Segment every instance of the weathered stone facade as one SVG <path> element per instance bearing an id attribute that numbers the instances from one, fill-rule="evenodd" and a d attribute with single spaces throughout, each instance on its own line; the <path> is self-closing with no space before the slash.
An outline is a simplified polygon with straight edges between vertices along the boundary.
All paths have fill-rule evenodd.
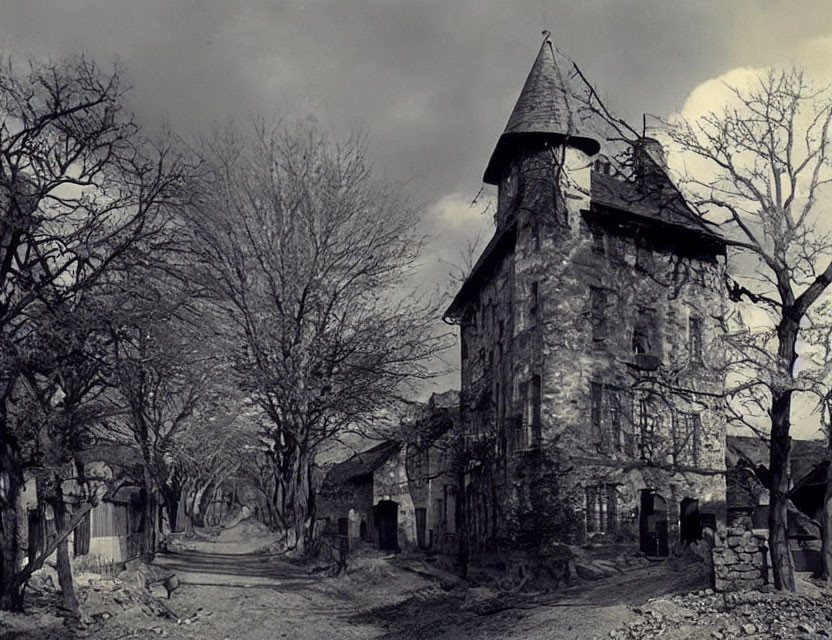
<path id="1" fill-rule="evenodd" d="M 720 396 L 724 384 L 723 355 L 719 340 L 727 307 L 725 288 L 725 244 L 715 231 L 695 217 L 665 175 L 654 140 L 632 150 L 634 170 L 613 176 L 607 163 L 593 163 L 594 147 L 559 118 L 558 104 L 536 111 L 529 95 L 537 99 L 563 79 L 545 42 L 486 174 L 486 180 L 500 184 L 495 234 L 445 316 L 461 326 L 461 428 L 471 453 L 465 480 L 465 523 L 472 553 L 499 546 L 509 535 L 511 513 L 538 509 L 530 487 L 544 466 L 558 481 L 558 498 L 571 506 L 579 524 L 578 538 L 640 537 L 644 549 L 661 555 L 681 537 L 696 537 L 702 521 L 724 521 L 725 499 L 724 463 L 725 425 Z"/>
<path id="2" fill-rule="evenodd" d="M 388 441 L 360 453 L 330 470 L 321 488 L 317 513 L 319 519 L 327 519 L 330 531 L 335 534 L 339 520 L 354 542 L 361 540 L 387 550 L 414 548 L 452 553 L 456 551 L 456 478 L 452 462 L 454 449 L 448 441 L 458 415 L 459 395 L 453 391 L 443 394 L 434 394 L 428 402 L 403 419 L 400 430 L 400 440 Z"/>
<path id="3" fill-rule="evenodd" d="M 747 590 L 761 587 L 768 583 L 767 546 L 765 536 L 755 534 L 750 530 L 743 527 L 725 529 L 721 535 L 717 534 L 712 552 L 715 590 L 721 592 Z"/>

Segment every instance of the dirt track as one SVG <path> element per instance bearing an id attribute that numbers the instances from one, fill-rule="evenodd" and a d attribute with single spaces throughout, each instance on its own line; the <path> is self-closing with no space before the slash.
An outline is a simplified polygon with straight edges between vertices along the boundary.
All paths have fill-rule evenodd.
<path id="1" fill-rule="evenodd" d="M 180 620 L 154 618 L 140 612 L 118 615 L 99 628 L 74 633 L 54 621 L 35 631 L 0 637 L 33 640 L 83 637 L 98 640 L 165 637 L 180 640 L 238 640 L 349 638 L 536 639 L 579 639 L 609 636 L 609 631 L 634 618 L 632 609 L 650 598 L 702 587 L 700 576 L 662 564 L 639 568 L 626 573 L 546 595 L 519 594 L 503 600 L 487 589 L 458 587 L 446 592 L 434 581 L 403 568 L 407 560 L 390 561 L 376 556 L 356 558 L 349 575 L 334 578 L 323 572 L 313 574 L 305 567 L 261 550 L 271 541 L 264 532 L 244 528 L 224 533 L 218 540 L 193 543 L 181 552 L 158 556 L 157 564 L 178 574 L 181 584 L 168 603 Z M 153 593 L 164 597 L 164 591 L 156 586 Z"/>

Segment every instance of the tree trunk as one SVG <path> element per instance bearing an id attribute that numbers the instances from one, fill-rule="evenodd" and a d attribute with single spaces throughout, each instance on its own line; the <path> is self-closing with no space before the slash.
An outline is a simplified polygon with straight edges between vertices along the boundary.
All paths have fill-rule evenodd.
<path id="1" fill-rule="evenodd" d="M 143 498 L 143 512 L 142 521 L 143 525 L 142 540 L 142 556 L 145 562 L 149 563 L 154 560 L 156 548 L 156 503 L 153 488 L 153 483 L 148 470 L 145 469 L 144 477 Z"/>
<path id="2" fill-rule="evenodd" d="M 5 486 L 0 486 L 0 610 L 13 611 L 21 611 L 23 606 L 23 585 L 14 579 L 20 569 L 21 557 L 19 511 L 20 499 L 24 484 L 23 473 L 18 450 L 10 435 L 0 431 L 0 476 Z M 0 430 L 4 427 L 0 423 Z"/>
<path id="3" fill-rule="evenodd" d="M 183 492 L 183 488 L 177 480 L 172 480 L 174 481 L 162 483 L 160 487 L 160 491 L 161 499 L 169 525 L 170 533 L 175 533 L 178 529 L 178 518 L 179 506 L 182 500 Z"/>
<path id="4" fill-rule="evenodd" d="M 167 511 L 170 533 L 174 533 L 179 530 L 178 515 L 180 499 L 180 496 L 171 491 L 166 493 L 164 497 L 166 511 Z"/>
<path id="5" fill-rule="evenodd" d="M 299 452 L 296 457 L 295 469 L 291 479 L 294 485 L 291 489 L 292 501 L 292 519 L 295 532 L 296 550 L 299 554 L 304 554 L 307 547 L 309 526 L 308 517 L 309 500 L 311 485 L 309 481 L 309 464 L 305 456 Z"/>
<path id="6" fill-rule="evenodd" d="M 770 455 L 770 470 L 771 476 L 769 518 L 769 540 L 775 589 L 795 591 L 793 563 L 789 547 L 787 514 L 788 492 L 790 488 L 789 467 L 791 390 L 772 391 L 772 421 Z"/>
<path id="7" fill-rule="evenodd" d="M 62 531 L 58 531 L 55 539 L 34 559 L 30 558 L 26 565 L 12 577 L 11 581 L 6 585 L 9 593 L 14 594 L 19 594 L 20 608 L 15 610 L 22 610 L 23 598 L 23 588 L 26 583 L 33 573 L 42 567 L 45 561 L 58 547 L 81 521 L 86 515 L 97 504 L 97 500 L 95 503 L 88 503 L 83 506 L 74 513 L 70 521 Z"/>
<path id="8" fill-rule="evenodd" d="M 62 601 L 64 608 L 77 618 L 80 614 L 79 605 L 75 591 L 68 546 L 68 535 L 58 543 L 57 552 L 57 568 L 59 583 L 62 594 Z M 64 501 L 60 478 L 56 475 L 54 479 L 54 498 L 51 502 L 55 518 L 56 532 L 63 532 L 66 527 L 66 505 Z"/>

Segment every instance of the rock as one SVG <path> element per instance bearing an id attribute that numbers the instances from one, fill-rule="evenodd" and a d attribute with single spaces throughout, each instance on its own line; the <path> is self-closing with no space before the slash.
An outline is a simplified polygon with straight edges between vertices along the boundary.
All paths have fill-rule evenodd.
<path id="1" fill-rule="evenodd" d="M 602 571 L 605 576 L 609 577 L 621 573 L 621 571 L 611 563 L 599 560 L 592 563 L 593 566 Z"/>
<path id="2" fill-rule="evenodd" d="M 747 635 L 751 635 L 755 634 L 757 630 L 754 624 L 748 623 L 746 623 L 741 626 L 742 631 Z"/>
<path id="3" fill-rule="evenodd" d="M 575 564 L 575 569 L 578 576 L 583 579 L 591 580 L 595 580 L 603 578 L 607 575 L 602 569 L 592 564 L 585 564 L 577 562 Z"/>
<path id="4" fill-rule="evenodd" d="M 815 629 L 810 625 L 805 623 L 802 623 L 798 624 L 797 629 L 802 632 L 810 634 L 814 634 L 815 633 Z"/>

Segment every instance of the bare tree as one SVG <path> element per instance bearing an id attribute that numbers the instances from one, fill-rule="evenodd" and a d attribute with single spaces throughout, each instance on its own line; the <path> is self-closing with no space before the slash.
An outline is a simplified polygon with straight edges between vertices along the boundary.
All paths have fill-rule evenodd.
<path id="1" fill-rule="evenodd" d="M 227 481 L 234 476 L 248 460 L 248 449 L 256 443 L 256 428 L 245 411 L 244 402 L 238 390 L 229 384 L 220 384 L 214 381 L 191 419 L 193 423 L 187 431 L 187 437 L 178 439 L 170 452 L 170 464 L 169 477 L 160 487 L 168 511 L 170 523 L 175 523 L 180 501 L 184 501 L 183 510 L 187 519 L 185 523 L 187 529 L 205 524 L 206 505 L 214 502 Z M 231 379 L 231 371 L 213 377 L 223 380 Z"/>
<path id="2" fill-rule="evenodd" d="M 789 461 L 792 400 L 796 392 L 817 392 L 818 371 L 797 371 L 799 342 L 816 319 L 812 311 L 832 281 L 832 239 L 824 225 L 826 185 L 832 180 L 829 127 L 832 120 L 832 96 L 828 89 L 816 89 L 799 70 L 770 70 L 759 77 L 751 88 L 732 88 L 731 102 L 719 113 L 711 113 L 691 122 L 681 120 L 668 130 L 672 141 L 692 162 L 694 170 L 683 176 L 681 185 L 728 232 L 735 250 L 729 292 L 734 300 L 752 302 L 770 323 L 770 330 L 733 338 L 731 345 L 736 356 L 734 364 L 743 367 L 746 376 L 740 390 L 769 416 L 771 491 L 769 525 L 775 587 L 794 591 L 793 567 L 788 545 L 786 516 L 789 486 Z"/>
<path id="3" fill-rule="evenodd" d="M 14 399 L 27 396 L 20 389 L 27 379 L 20 365 L 29 358 L 21 352 L 36 332 L 48 326 L 38 321 L 59 309 L 69 315 L 103 276 L 137 258 L 131 252 L 137 241 L 150 239 L 158 232 L 170 207 L 181 202 L 190 168 L 170 144 L 153 145 L 141 136 L 125 104 L 120 68 L 105 72 L 83 56 L 60 62 L 27 62 L 5 59 L 0 67 L 0 480 L 0 609 L 20 609 L 23 597 L 19 541 L 19 508 L 25 468 L 34 464 L 24 453 L 32 448 L 13 427 Z M 44 385 L 28 396 L 39 397 L 56 380 L 28 377 Z"/>
<path id="4" fill-rule="evenodd" d="M 184 439 L 188 439 L 198 410 L 205 401 L 219 360 L 206 339 L 205 326 L 197 316 L 200 307 L 190 298 L 190 293 L 169 282 L 153 282 L 142 276 L 142 270 L 136 267 L 126 280 L 125 295 L 115 297 L 109 327 L 112 346 L 111 382 L 113 391 L 110 397 L 116 411 L 123 410 L 123 419 L 117 423 L 125 436 L 132 440 L 140 454 L 144 493 L 144 535 L 143 554 L 149 563 L 156 550 L 157 515 L 160 496 L 172 502 L 175 497 L 170 481 L 175 464 L 175 454 Z"/>
<path id="5" fill-rule="evenodd" d="M 270 418 L 266 439 L 277 484 L 273 502 L 281 526 L 292 531 L 300 549 L 311 534 L 315 510 L 312 466 L 318 446 L 348 426 L 358 424 L 408 390 L 414 382 L 429 378 L 428 359 L 445 344 L 435 328 L 436 304 L 406 294 L 401 288 L 415 268 L 422 242 L 417 231 L 418 212 L 386 185 L 374 179 L 361 136 L 338 142 L 329 140 L 313 126 L 277 127 L 260 125 L 248 136 L 226 131 L 204 145 L 206 159 L 213 169 L 201 203 L 192 216 L 194 243 L 202 268 L 202 282 L 233 320 L 239 342 L 238 378 L 243 388 Z"/>

